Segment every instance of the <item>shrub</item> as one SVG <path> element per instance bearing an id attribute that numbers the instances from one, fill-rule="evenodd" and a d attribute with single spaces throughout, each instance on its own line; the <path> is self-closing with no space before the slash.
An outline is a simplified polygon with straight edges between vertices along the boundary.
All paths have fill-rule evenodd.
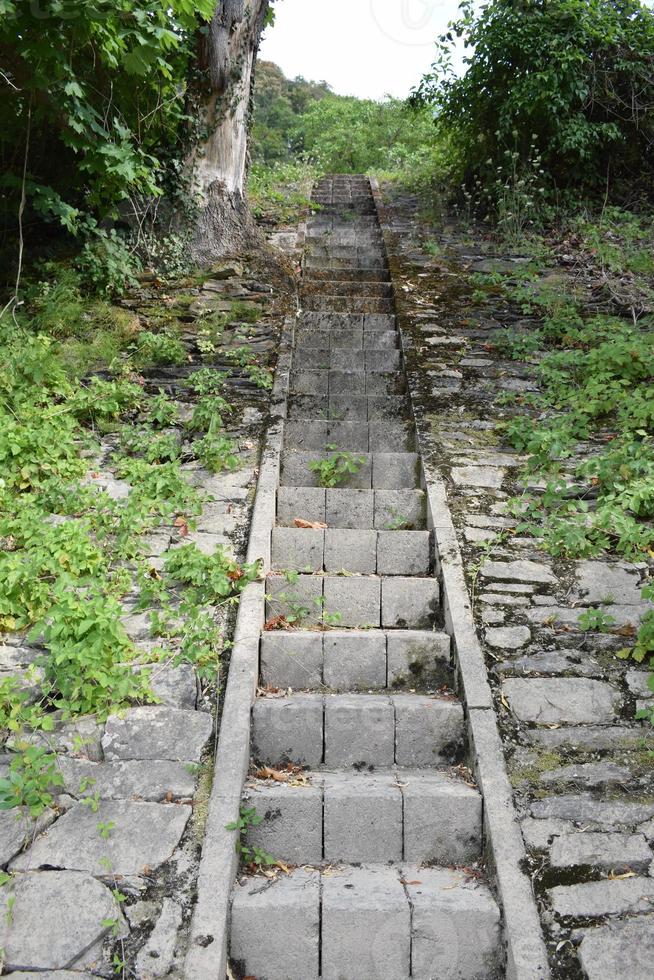
<path id="1" fill-rule="evenodd" d="M 654 75 L 651 56 L 654 49 L 654 11 L 637 0 L 489 0 L 477 14 L 467 0 L 461 5 L 462 16 L 440 40 L 440 55 L 430 74 L 424 77 L 412 101 L 432 104 L 438 110 L 440 126 L 447 132 L 469 183 L 477 175 L 490 188 L 504 174 L 505 154 L 516 151 L 523 164 L 529 157 L 534 140 L 542 157 L 542 169 L 556 187 L 581 186 L 592 190 L 618 178 L 651 180 L 654 173 Z M 469 49 L 464 76 L 456 77 L 450 60 L 456 41 L 461 38 Z"/>

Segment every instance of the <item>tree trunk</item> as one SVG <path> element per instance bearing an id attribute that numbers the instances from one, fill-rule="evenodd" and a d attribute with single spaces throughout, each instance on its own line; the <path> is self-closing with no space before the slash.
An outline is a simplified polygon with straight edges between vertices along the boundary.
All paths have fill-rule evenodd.
<path id="1" fill-rule="evenodd" d="M 220 0 L 206 34 L 202 34 L 199 46 L 199 67 L 210 88 L 201 113 L 207 137 L 194 151 L 190 160 L 193 191 L 199 206 L 199 214 L 194 226 L 192 246 L 195 257 L 201 261 L 209 261 L 222 253 L 238 251 L 257 233 L 245 199 L 245 185 L 248 157 L 248 139 L 255 60 L 270 0 Z"/>

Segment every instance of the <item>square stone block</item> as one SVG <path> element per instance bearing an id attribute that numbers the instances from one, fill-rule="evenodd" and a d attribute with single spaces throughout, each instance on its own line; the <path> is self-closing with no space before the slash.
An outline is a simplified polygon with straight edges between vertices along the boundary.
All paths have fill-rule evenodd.
<path id="1" fill-rule="evenodd" d="M 369 422 L 369 452 L 384 453 L 395 452 L 400 453 L 411 452 L 415 451 L 415 433 L 412 423 L 387 420 Z"/>
<path id="2" fill-rule="evenodd" d="M 300 689 L 321 687 L 323 679 L 323 636 L 321 632 L 279 630 L 281 631 L 264 631 L 261 636 L 260 647 L 260 669 L 262 682 L 276 687 Z"/>
<path id="3" fill-rule="evenodd" d="M 463 710 L 460 703 L 442 698 L 400 694 L 392 697 L 395 710 L 396 740 L 395 760 L 397 765 L 418 768 L 443 765 L 443 762 L 455 762 L 460 756 L 463 737 Z"/>
<path id="4" fill-rule="evenodd" d="M 247 784 L 244 793 L 244 798 L 248 806 L 253 806 L 262 819 L 260 823 L 247 829 L 247 844 L 260 848 L 284 862 L 296 864 L 304 864 L 322 861 L 323 845 L 323 794 L 320 776 L 314 775 L 309 786 L 292 786 L 283 783 L 254 780 Z"/>
<path id="5" fill-rule="evenodd" d="M 321 766 L 323 754 L 323 699 L 321 695 L 302 694 L 283 698 L 259 698 L 254 702 L 252 714 L 252 754 L 262 764 L 274 766 L 286 762 L 313 767 Z"/>
<path id="6" fill-rule="evenodd" d="M 374 574 L 377 566 L 377 532 L 373 530 L 339 529 L 330 528 L 325 533 L 324 568 L 326 572 L 336 572 L 345 571 L 367 574 Z"/>
<path id="7" fill-rule="evenodd" d="M 431 568 L 430 543 L 430 535 L 429 531 L 413 530 L 378 531 L 377 562 L 378 574 L 382 575 L 429 576 Z"/>
<path id="8" fill-rule="evenodd" d="M 278 527 L 272 529 L 272 568 L 277 569 L 291 570 L 307 572 L 319 571 L 323 570 L 324 539 L 325 531 L 317 529 Z"/>
<path id="9" fill-rule="evenodd" d="M 332 625 L 344 627 L 380 627 L 380 579 L 372 577 L 354 576 L 324 576 L 324 611 L 333 616 L 338 614 L 340 619 Z"/>
<path id="10" fill-rule="evenodd" d="M 291 875 L 281 875 L 262 889 L 259 876 L 245 877 L 235 884 L 232 899 L 230 941 L 230 956 L 232 961 L 240 963 L 248 975 L 288 980 L 317 980 L 319 972 L 320 916 L 320 877 L 318 873 L 295 869 Z"/>
<path id="11" fill-rule="evenodd" d="M 365 421 L 368 417 L 368 404 L 365 394 L 361 395 L 329 395 L 329 418 L 333 420 L 348 421 Z"/>
<path id="12" fill-rule="evenodd" d="M 292 625 L 305 627 L 322 624 L 322 608 L 323 580 L 322 576 L 301 575 L 294 581 L 289 581 L 282 575 L 269 575 L 266 579 L 266 619 L 279 616 L 291 617 Z"/>
<path id="13" fill-rule="evenodd" d="M 451 681 L 452 671 L 450 660 L 451 639 L 448 634 L 441 632 L 405 630 L 387 632 L 387 658 L 388 672 L 387 679 L 388 687 L 398 686 L 438 688 Z"/>
<path id="14" fill-rule="evenodd" d="M 368 429 L 367 422 L 361 421 L 349 421 L 347 422 L 330 422 L 328 428 L 328 435 L 322 447 L 323 449 L 329 444 L 337 446 L 339 450 L 357 453 L 368 453 Z"/>
<path id="15" fill-rule="evenodd" d="M 326 490 L 322 488 L 290 487 L 279 487 L 277 491 L 277 523 L 284 526 L 292 526 L 296 517 L 307 521 L 325 523 Z"/>
<path id="16" fill-rule="evenodd" d="M 344 631 L 333 630 L 325 633 L 323 642 L 324 656 L 324 684 L 333 689 L 350 690 L 383 689 L 386 685 L 386 638 L 384 634 L 376 631 L 348 630 Z"/>
<path id="17" fill-rule="evenodd" d="M 364 352 L 364 360 L 366 372 L 399 372 L 401 369 L 401 356 L 399 350 L 389 349 L 366 349 Z"/>
<path id="18" fill-rule="evenodd" d="M 498 975 L 501 962 L 502 947 L 499 910 L 487 886 L 465 880 L 463 873 L 445 868 L 426 869 L 412 864 L 402 870 L 413 912 L 412 921 L 412 975 L 420 979 L 447 976 L 484 980 Z"/>
<path id="19" fill-rule="evenodd" d="M 426 529 L 426 494 L 420 490 L 375 490 L 375 505 L 374 526 L 380 530 L 401 529 Z"/>
<path id="20" fill-rule="evenodd" d="M 373 458 L 373 488 L 386 490 L 393 489 L 415 489 L 419 487 L 418 455 L 413 453 L 374 453 Z"/>
<path id="21" fill-rule="evenodd" d="M 394 763 L 394 719 L 393 706 L 387 697 L 372 695 L 327 695 L 325 701 L 325 763 L 327 767 L 344 768 L 361 764 L 387 768 Z"/>
<path id="22" fill-rule="evenodd" d="M 402 859 L 402 794 L 392 774 L 383 775 L 327 773 L 324 778 L 324 856 L 327 861 L 360 863 L 365 862 L 378 862 L 382 864 Z"/>
<path id="23" fill-rule="evenodd" d="M 362 371 L 365 369 L 364 350 L 332 349 L 330 356 L 330 368 L 334 371 Z"/>
<path id="24" fill-rule="evenodd" d="M 364 371 L 351 370 L 334 370 L 329 372 L 329 392 L 330 396 L 350 396 L 354 395 L 359 396 L 366 394 L 366 377 Z"/>
<path id="25" fill-rule="evenodd" d="M 402 789 L 404 804 L 404 859 L 416 863 L 433 863 L 441 865 L 469 865 L 480 859 L 482 837 L 481 822 L 482 806 L 480 793 L 449 774 L 425 771 L 401 774 Z"/>
<path id="26" fill-rule="evenodd" d="M 329 388 L 329 375 L 328 371 L 320 370 L 305 370 L 299 371 L 293 370 L 290 375 L 289 384 L 290 392 L 298 394 L 328 394 Z"/>
<path id="27" fill-rule="evenodd" d="M 386 627 L 406 629 L 428 629 L 433 626 L 440 612 L 439 601 L 439 586 L 436 579 L 428 578 L 415 578 L 395 576 L 384 578 L 382 582 L 382 625 Z"/>
<path id="28" fill-rule="evenodd" d="M 291 395 L 288 400 L 287 406 L 289 419 L 310 419 L 314 420 L 327 419 L 329 416 L 329 397 L 326 395 Z"/>
<path id="29" fill-rule="evenodd" d="M 328 437 L 328 420 L 312 421 L 289 420 L 284 423 L 284 450 L 315 451 L 323 451 L 326 445 L 330 441 Z"/>
<path id="30" fill-rule="evenodd" d="M 351 490 L 334 488 L 326 490 L 326 499 L 325 520 L 329 528 L 355 528 L 368 529 L 373 527 L 375 496 L 371 490 Z"/>
<path id="31" fill-rule="evenodd" d="M 410 910 L 408 901 L 396 871 L 391 868 L 365 867 L 349 868 L 341 875 L 323 878 L 322 907 L 322 977 L 326 980 L 341 980 L 345 977 L 375 980 L 405 980 L 410 974 Z"/>

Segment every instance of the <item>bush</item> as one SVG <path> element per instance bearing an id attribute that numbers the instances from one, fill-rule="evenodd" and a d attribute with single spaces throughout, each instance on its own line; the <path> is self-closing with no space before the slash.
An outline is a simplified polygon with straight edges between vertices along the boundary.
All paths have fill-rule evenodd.
<path id="1" fill-rule="evenodd" d="M 505 179 L 506 154 L 517 153 L 519 162 L 527 162 L 535 144 L 541 156 L 541 167 L 551 186 L 559 188 L 580 187 L 592 191 L 618 179 L 651 183 L 654 173 L 654 73 L 651 66 L 654 47 L 654 12 L 638 0 L 489 0 L 476 15 L 467 1 L 462 4 L 462 16 L 440 40 L 440 57 L 414 94 L 413 102 L 436 106 L 440 125 L 448 136 L 469 185 L 478 177 L 488 188 Z M 461 37 L 471 52 L 464 77 L 456 77 L 450 65 L 454 42 Z"/>

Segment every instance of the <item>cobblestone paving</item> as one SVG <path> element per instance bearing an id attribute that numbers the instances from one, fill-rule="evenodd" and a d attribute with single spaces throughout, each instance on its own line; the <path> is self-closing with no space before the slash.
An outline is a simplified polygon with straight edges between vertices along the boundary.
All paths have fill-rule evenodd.
<path id="1" fill-rule="evenodd" d="M 255 809 L 261 822 L 250 827 L 246 843 L 290 866 L 288 873 L 242 874 L 234 887 L 231 914 L 231 959 L 235 975 L 280 980 L 322 978 L 495 977 L 503 973 L 499 909 L 480 869 L 482 799 L 463 766 L 465 727 L 462 706 L 454 694 L 449 635 L 443 633 L 438 581 L 433 572 L 433 536 L 426 523 L 426 499 L 408 401 L 385 257 L 369 182 L 364 178 L 326 178 L 314 190 L 321 209 L 308 223 L 299 315 L 296 330 L 272 550 L 272 574 L 267 578 L 267 622 L 260 641 L 260 686 L 252 717 L 253 770 L 245 788 L 244 806 Z M 346 471 L 333 480 L 333 468 L 339 460 Z"/>
<path id="2" fill-rule="evenodd" d="M 487 249 L 439 228 L 423 228 L 424 235 L 439 243 L 438 258 L 429 257 L 417 241 L 418 221 L 410 199 L 389 205 L 385 225 L 391 245 L 391 268 L 399 290 L 400 323 L 410 349 L 407 355 L 410 388 L 421 434 L 433 448 L 426 462 L 448 480 L 448 496 L 467 563 L 468 578 L 502 726 L 506 754 L 556 976 L 608 980 L 620 975 L 643 978 L 651 976 L 654 947 L 654 791 L 651 756 L 653 741 L 648 728 L 634 718 L 637 710 L 652 702 L 645 672 L 615 657 L 648 607 L 639 591 L 648 566 L 612 560 L 555 561 L 537 549 L 534 540 L 515 533 L 516 522 L 506 515 L 506 499 L 520 490 L 521 459 L 503 445 L 498 424 L 506 414 L 497 398 L 505 392 L 536 390 L 535 366 L 501 358 L 494 349 L 493 336 L 511 320 L 475 309 L 466 277 L 470 272 L 489 273 L 514 269 L 521 257 L 488 256 Z M 581 631 L 579 615 L 608 602 L 606 610 L 616 621 L 610 632 Z"/>

